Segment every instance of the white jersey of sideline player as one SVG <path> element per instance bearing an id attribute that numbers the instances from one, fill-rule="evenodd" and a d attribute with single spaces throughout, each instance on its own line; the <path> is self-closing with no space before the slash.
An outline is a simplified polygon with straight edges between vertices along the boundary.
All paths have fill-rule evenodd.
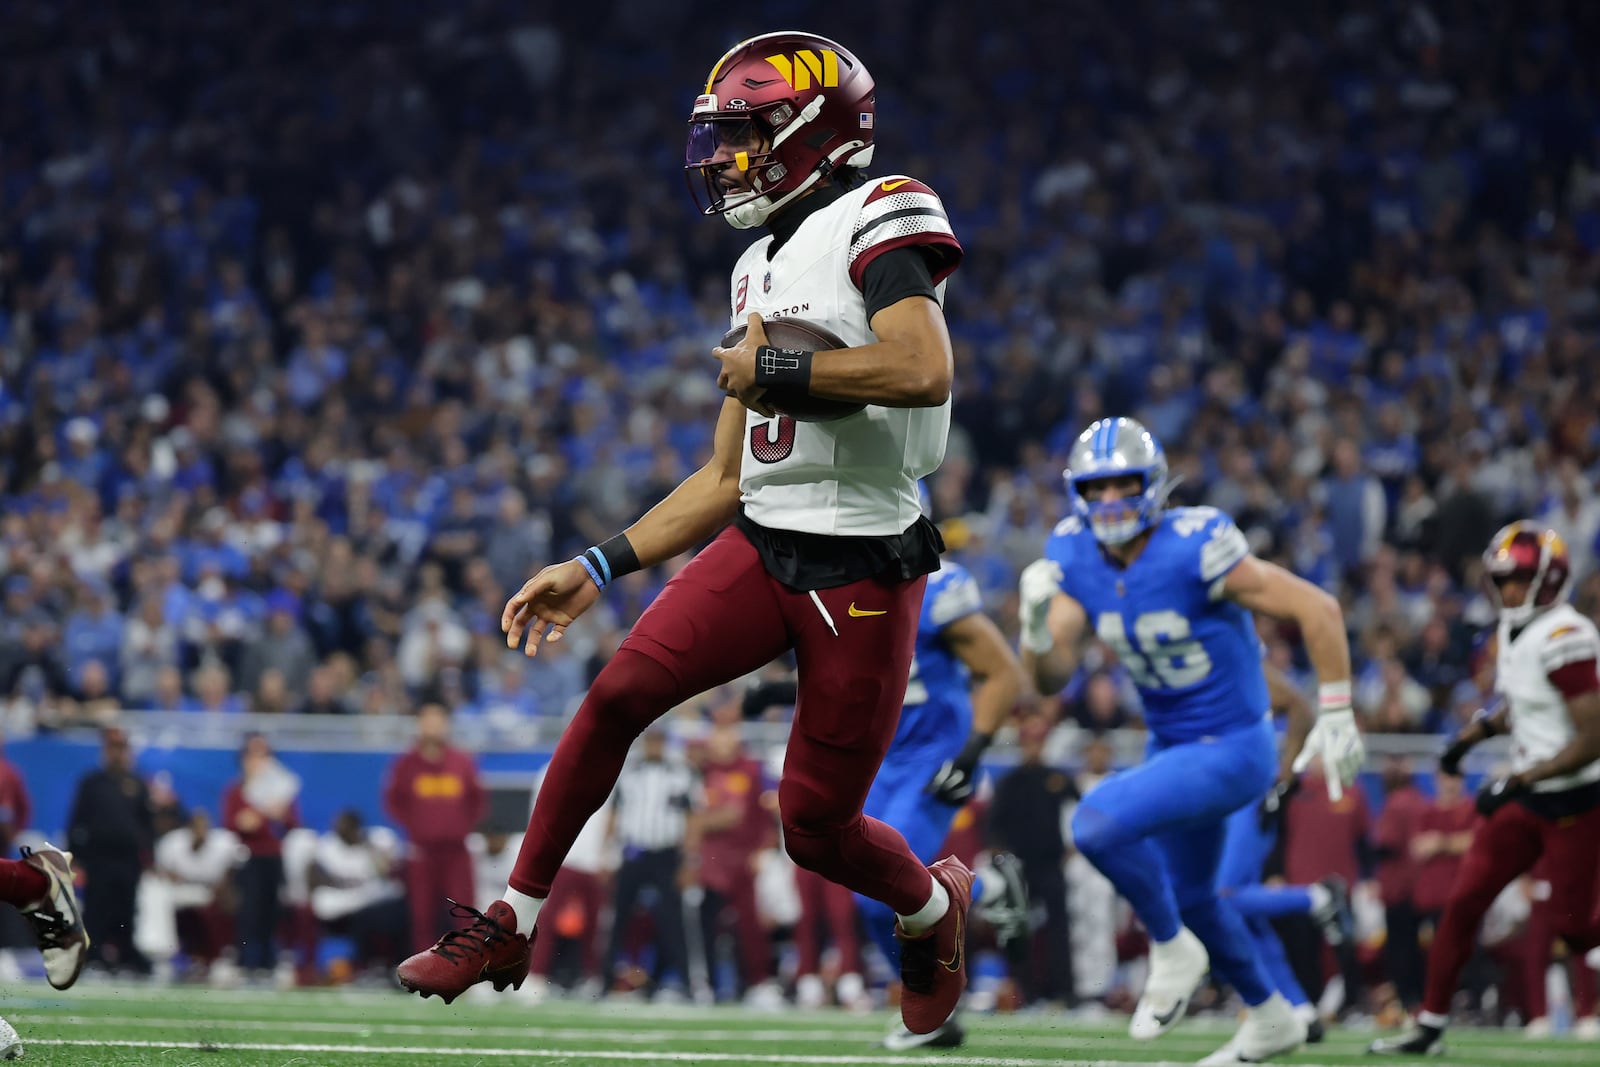
<path id="1" fill-rule="evenodd" d="M 808 423 L 747 412 L 740 482 L 742 505 L 750 520 L 769 528 L 829 535 L 886 536 L 901 534 L 922 514 L 916 481 L 937 469 L 945 452 L 951 409 L 949 398 L 938 407 L 892 408 L 870 405 L 857 414 L 828 422 Z M 959 248 L 939 198 L 923 183 L 901 175 L 864 183 L 811 215 L 769 260 L 770 234 L 757 241 L 741 256 L 732 273 L 731 323 L 741 325 L 753 311 L 765 320 L 792 318 L 820 324 L 852 347 L 875 343 L 860 286 L 866 266 L 877 256 L 896 248 L 926 246 L 958 250 L 931 271 L 942 307 L 945 279 L 959 261 Z"/>
<path id="2" fill-rule="evenodd" d="M 1565 602 L 1535 617 L 1513 638 L 1510 624 L 1502 619 L 1498 632 L 1496 689 L 1507 698 L 1512 745 L 1512 771 L 1518 773 L 1558 754 L 1575 736 L 1565 697 L 1550 679 L 1550 674 L 1571 663 L 1600 659 L 1600 633 L 1593 622 Z M 1534 792 L 1558 792 L 1600 780 L 1600 760 L 1570 775 L 1541 780 L 1531 787 Z"/>

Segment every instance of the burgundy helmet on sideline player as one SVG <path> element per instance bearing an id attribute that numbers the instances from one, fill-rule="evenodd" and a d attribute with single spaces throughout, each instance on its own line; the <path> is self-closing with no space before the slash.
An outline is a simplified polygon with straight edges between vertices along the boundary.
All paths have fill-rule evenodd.
<path id="1" fill-rule="evenodd" d="M 799 31 L 781 31 L 753 37 L 734 46 L 713 67 L 691 115 L 685 170 L 691 193 L 706 215 L 720 214 L 737 229 L 761 226 L 769 216 L 843 166 L 866 167 L 874 154 L 875 82 L 865 67 L 852 53 L 830 39 Z M 750 173 L 752 191 L 730 195 L 717 180 L 717 174 L 729 165 Z M 715 159 L 721 145 L 760 146 L 756 151 L 738 151 L 731 162 Z"/>
<path id="2" fill-rule="evenodd" d="M 1500 615 L 1514 626 L 1525 624 L 1536 615 L 1565 600 L 1572 573 L 1569 554 L 1563 539 L 1552 530 L 1528 521 L 1516 521 L 1502 528 L 1493 538 L 1483 556 L 1486 591 Z M 1507 607 L 1503 601 L 1500 588 L 1508 581 L 1527 582 L 1527 591 L 1519 605 Z"/>

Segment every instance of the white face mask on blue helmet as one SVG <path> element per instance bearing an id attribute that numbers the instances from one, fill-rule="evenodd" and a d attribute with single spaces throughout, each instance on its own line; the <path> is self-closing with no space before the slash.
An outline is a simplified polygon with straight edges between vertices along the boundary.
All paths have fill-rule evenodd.
<path id="1" fill-rule="evenodd" d="M 1099 543 L 1111 546 L 1125 544 L 1159 520 L 1172 486 L 1164 451 L 1151 433 L 1139 421 L 1121 416 L 1095 421 L 1077 438 L 1069 455 L 1069 465 L 1063 473 L 1075 514 L 1088 525 Z M 1113 501 L 1090 501 L 1081 492 L 1082 483 L 1126 476 L 1140 476 L 1144 485 L 1140 494 Z"/>

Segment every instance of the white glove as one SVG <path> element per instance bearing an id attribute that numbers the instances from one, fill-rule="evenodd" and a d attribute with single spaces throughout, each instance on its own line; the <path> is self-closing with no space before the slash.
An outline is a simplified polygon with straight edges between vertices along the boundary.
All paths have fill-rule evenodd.
<path id="1" fill-rule="evenodd" d="M 1293 770 L 1298 773 L 1304 770 L 1317 755 L 1322 757 L 1324 773 L 1330 800 L 1337 802 L 1342 799 L 1345 787 L 1353 783 L 1365 761 L 1364 744 L 1352 711 L 1347 704 L 1342 710 L 1335 706 L 1322 711 L 1293 765 Z"/>
<path id="2" fill-rule="evenodd" d="M 1021 642 L 1024 648 L 1036 654 L 1046 654 L 1053 646 L 1054 640 L 1048 625 L 1049 609 L 1055 595 L 1060 592 L 1062 573 L 1060 565 L 1053 560 L 1040 559 L 1028 565 L 1022 572 L 1019 583 L 1019 612 L 1021 628 Z"/>

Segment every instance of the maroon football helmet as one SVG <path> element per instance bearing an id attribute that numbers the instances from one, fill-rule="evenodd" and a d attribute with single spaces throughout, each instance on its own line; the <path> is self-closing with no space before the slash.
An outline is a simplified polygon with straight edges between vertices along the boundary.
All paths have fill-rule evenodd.
<path id="1" fill-rule="evenodd" d="M 1501 616 L 1514 625 L 1524 624 L 1536 615 L 1565 600 L 1572 572 L 1568 550 L 1562 538 L 1554 531 L 1529 521 L 1518 521 L 1505 526 L 1495 535 L 1483 556 L 1487 592 Z M 1527 593 L 1521 605 L 1514 607 L 1504 607 L 1500 591 L 1501 584 L 1514 580 L 1528 583 Z"/>
<path id="2" fill-rule="evenodd" d="M 855 55 L 830 39 L 799 31 L 782 31 L 751 38 L 731 48 L 713 68 L 691 114 L 685 171 L 692 194 L 705 215 L 719 214 L 739 230 L 761 225 L 774 212 L 841 166 L 868 166 L 874 149 L 875 82 Z M 730 193 L 717 180 L 717 174 L 730 165 L 749 173 L 753 190 Z"/>

